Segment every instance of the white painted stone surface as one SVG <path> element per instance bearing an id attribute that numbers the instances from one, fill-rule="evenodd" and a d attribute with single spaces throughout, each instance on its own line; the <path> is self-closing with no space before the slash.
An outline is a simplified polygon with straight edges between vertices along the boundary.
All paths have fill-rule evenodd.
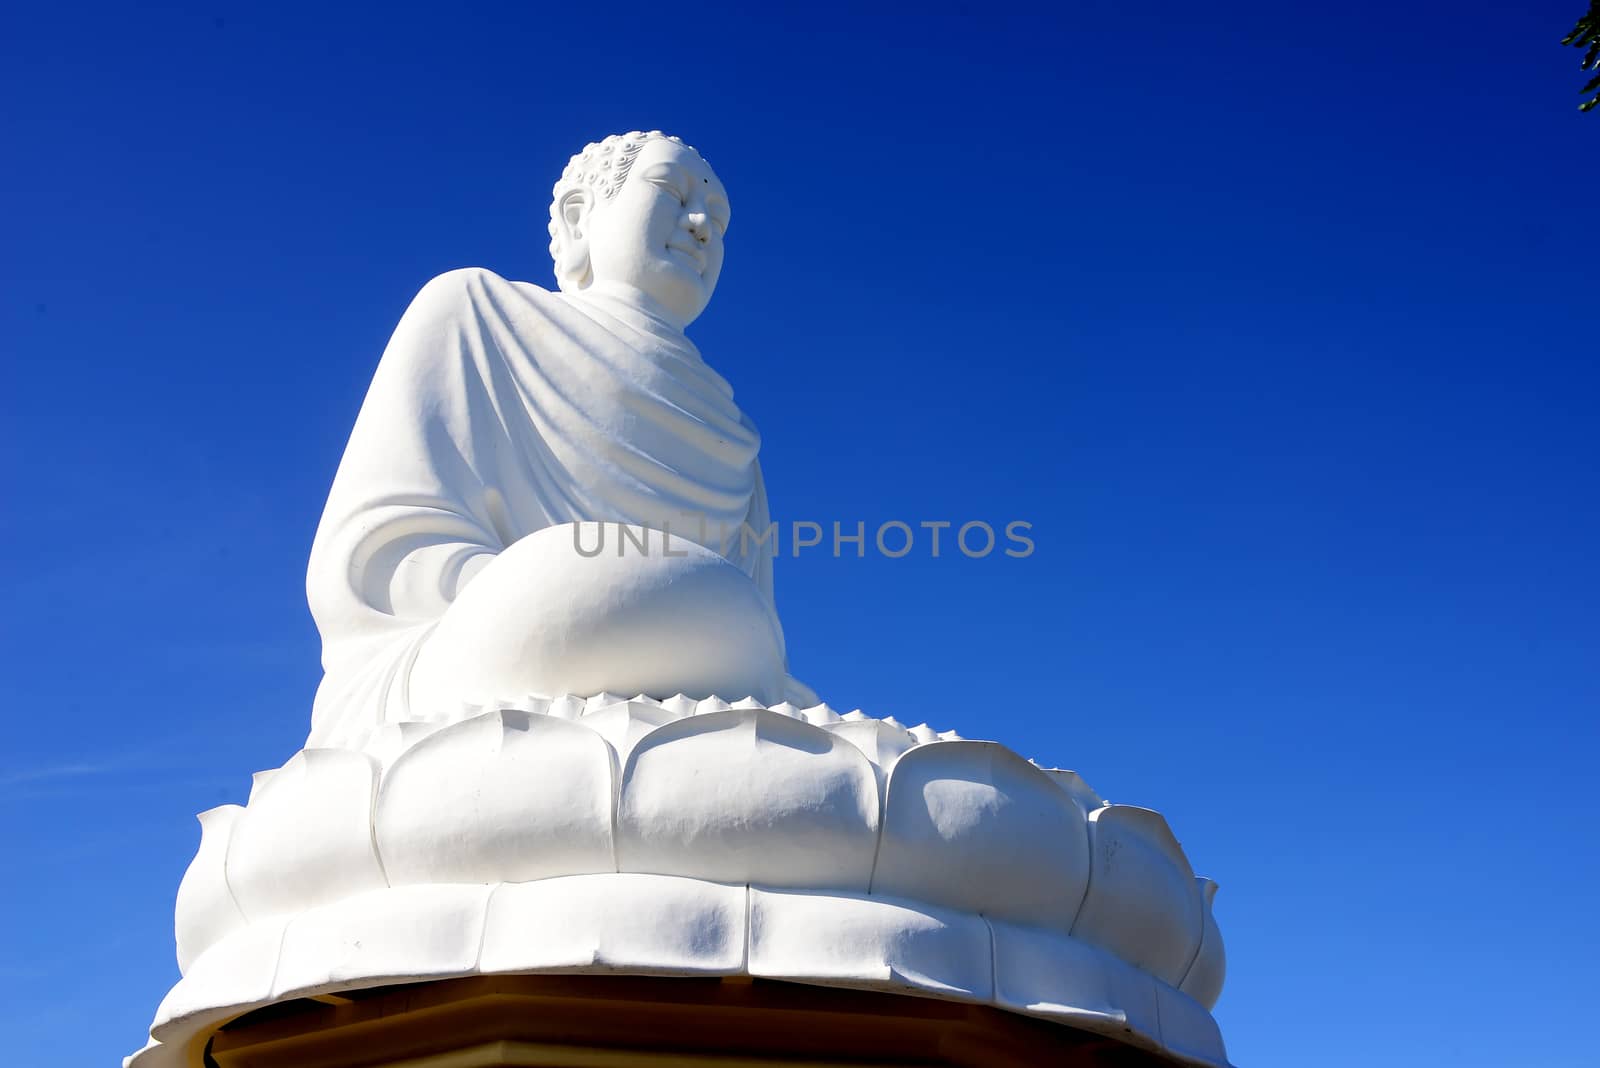
<path id="1" fill-rule="evenodd" d="M 873 893 L 924 901 L 974 913 L 1069 931 L 1090 882 L 1089 846 L 1083 810 L 1051 777 L 995 742 L 935 741 L 910 750 L 896 762 L 888 780 L 884 828 L 872 885 Z"/>
<path id="2" fill-rule="evenodd" d="M 388 885 L 373 843 L 371 809 L 378 779 L 377 762 L 363 753 L 330 749 L 301 750 L 261 785 L 233 824 L 225 856 L 225 879 L 243 914 L 250 921 L 281 915 L 294 915 L 318 904 Z M 204 941 L 196 934 L 188 940 L 198 949 Z"/>
<path id="3" fill-rule="evenodd" d="M 1089 838 L 1094 854 L 1093 876 L 1071 932 L 1077 937 L 1113 951 L 1128 962 L 1174 985 L 1181 983 L 1199 951 L 1204 929 L 1203 904 L 1199 887 L 1188 862 L 1165 820 L 1155 811 L 1131 806 L 1111 805 L 1089 813 Z"/>
<path id="4" fill-rule="evenodd" d="M 175 908 L 177 953 L 180 970 L 187 971 L 200 950 L 220 940 L 247 922 L 228 886 L 225 871 L 225 859 L 235 822 L 244 809 L 236 805 L 224 805 L 198 815 L 202 830 L 201 844 L 179 887 Z"/>
<path id="5" fill-rule="evenodd" d="M 993 975 L 989 959 L 989 933 L 983 918 L 909 901 L 863 894 L 774 891 L 752 886 L 750 890 L 750 975 L 834 985 L 919 992 L 964 1001 L 986 1002 L 992 999 Z"/>
<path id="6" fill-rule="evenodd" d="M 523 882 L 549 877 L 615 870 L 612 833 L 615 774 L 612 748 L 592 729 L 545 715 L 501 709 L 440 729 L 397 758 L 384 774 L 373 818 L 373 832 L 390 884 Z"/>
<path id="7" fill-rule="evenodd" d="M 1213 903 L 1219 885 L 1212 880 L 1201 877 L 1198 881 L 1200 885 L 1204 917 L 1204 929 L 1201 947 L 1180 984 L 1180 990 L 1208 1008 L 1214 1006 L 1220 998 L 1226 974 L 1225 950 L 1222 936 L 1213 912 Z"/>
<path id="8" fill-rule="evenodd" d="M 868 889 L 878 837 L 879 805 L 877 781 L 867 757 L 847 740 L 763 708 L 720 711 L 688 717 L 655 729 L 634 748 L 623 775 L 617 818 L 617 870 L 654 872 L 745 884 L 822 889 Z"/>
<path id="9" fill-rule="evenodd" d="M 437 718 L 467 704 L 533 692 L 723 695 L 815 703 L 814 695 L 789 676 L 773 597 L 771 543 L 740 537 L 741 523 L 764 532 L 769 517 L 755 425 L 733 400 L 733 390 L 682 332 L 706 307 L 720 274 L 731 204 L 720 180 L 694 149 L 658 134 L 635 133 L 605 140 L 574 159 L 555 191 L 550 226 L 560 292 L 474 268 L 450 272 L 425 285 L 403 317 L 379 365 L 337 473 L 312 550 L 306 588 L 324 644 L 325 677 L 317 695 L 309 747 L 362 746 L 386 723 Z M 672 559 L 660 548 L 616 556 L 613 545 L 590 559 L 572 551 L 571 524 L 601 522 L 671 532 L 687 555 Z"/>
<path id="10" fill-rule="evenodd" d="M 497 556 L 480 580 L 465 588 L 419 648 L 409 676 L 409 706 L 426 717 L 448 715 L 454 707 L 525 693 L 651 693 L 663 697 L 678 693 L 754 695 L 775 702 L 786 694 L 783 636 L 770 602 L 748 575 L 719 554 L 683 537 L 637 526 L 587 523 L 554 525 L 529 534 Z"/>
<path id="11" fill-rule="evenodd" d="M 642 873 L 620 873 L 551 879 L 531 883 L 498 885 L 494 890 L 478 971 L 485 974 L 551 971 L 601 971 L 612 969 L 638 974 L 685 975 L 734 975 L 743 973 L 745 956 L 746 887 Z"/>
<path id="12" fill-rule="evenodd" d="M 604 696 L 525 702 L 547 710 L 490 709 L 454 725 L 423 733 L 384 761 L 342 751 L 304 751 L 262 782 L 249 806 L 225 819 L 207 818 L 202 848 L 185 881 L 185 901 L 246 902 L 239 924 L 210 906 L 179 909 L 179 943 L 186 947 L 185 977 L 164 1007 L 137 1068 L 176 1066 L 173 1050 L 210 1023 L 280 998 L 358 986 L 472 974 L 618 970 L 638 974 L 738 974 L 905 991 L 991 1004 L 1122 1037 L 1203 1065 L 1227 1064 L 1208 1010 L 1221 990 L 1222 943 L 1210 910 L 1215 884 L 1196 880 L 1164 820 L 1147 810 L 1106 804 L 1075 774 L 1039 769 L 997 745 L 915 734 L 898 725 L 820 706 L 734 707 L 727 701 Z M 324 828 L 295 844 L 307 815 L 301 793 Z M 235 861 L 279 849 L 279 864 Z M 391 750 L 403 729 L 372 742 Z M 912 745 L 883 745 L 899 731 Z"/>
<path id="13" fill-rule="evenodd" d="M 262 1004 L 345 989 L 481 974 L 560 972 L 756 976 L 947 997 L 1057 1020 L 1214 1068 L 1228 1064 L 1210 1009 L 1220 994 L 1226 963 L 1209 880 L 1197 879 L 1165 820 L 1151 811 L 1107 803 L 1074 772 L 1040 768 L 998 744 L 829 708 L 790 675 L 772 592 L 771 545 L 721 544 L 719 522 L 764 529 L 768 515 L 755 427 L 682 331 L 705 308 L 721 271 L 729 205 L 720 181 L 693 149 L 656 134 L 633 133 L 588 147 L 557 184 L 550 227 L 560 293 L 474 269 L 435 278 L 415 299 L 386 350 L 340 466 L 312 552 L 307 589 L 324 644 L 324 677 L 306 750 L 254 778 L 248 803 L 202 814 L 202 844 L 181 885 L 174 919 L 182 979 L 163 1002 L 133 1068 L 187 1068 L 212 1027 Z M 656 550 L 619 551 L 621 528 Z"/>

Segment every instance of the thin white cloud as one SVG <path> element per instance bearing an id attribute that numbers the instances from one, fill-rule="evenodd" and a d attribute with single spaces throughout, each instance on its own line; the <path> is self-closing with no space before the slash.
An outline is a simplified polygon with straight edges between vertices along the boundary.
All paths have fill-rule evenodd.
<path id="1" fill-rule="evenodd" d="M 0 787 L 44 783 L 60 780 L 117 773 L 128 769 L 131 765 L 126 759 L 99 763 L 87 762 L 65 763 L 18 770 L 0 770 Z"/>
<path id="2" fill-rule="evenodd" d="M 0 766 L 0 788 L 48 784 L 63 781 L 119 774 L 135 770 L 152 770 L 157 763 L 170 764 L 170 759 L 157 762 L 153 754 L 167 752 L 167 746 L 146 744 L 135 749 L 112 756 L 76 760 L 20 768 Z"/>

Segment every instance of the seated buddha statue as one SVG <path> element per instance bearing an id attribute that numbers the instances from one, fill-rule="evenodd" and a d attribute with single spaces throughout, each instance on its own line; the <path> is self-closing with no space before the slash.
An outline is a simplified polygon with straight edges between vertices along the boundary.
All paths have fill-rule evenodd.
<path id="1" fill-rule="evenodd" d="M 658 131 L 609 136 L 572 158 L 555 187 L 549 226 L 558 292 L 475 268 L 449 272 L 426 284 L 405 312 L 380 361 L 335 477 L 311 552 L 306 589 L 325 652 L 308 746 L 359 746 L 386 723 L 448 718 L 475 704 L 538 695 L 611 693 L 813 702 L 815 696 L 790 676 L 772 591 L 772 541 L 739 535 L 769 525 L 757 429 L 684 331 L 707 307 L 721 272 L 731 205 L 722 182 L 695 149 Z"/>

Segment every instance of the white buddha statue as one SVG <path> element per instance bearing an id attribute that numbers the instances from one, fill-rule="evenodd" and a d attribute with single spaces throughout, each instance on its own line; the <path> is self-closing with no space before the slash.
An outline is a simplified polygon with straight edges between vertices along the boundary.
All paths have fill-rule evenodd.
<path id="1" fill-rule="evenodd" d="M 1226 957 L 1210 896 L 1162 816 L 1143 807 L 1106 804 L 1074 771 L 1046 770 L 999 745 L 823 706 L 790 676 L 772 594 L 773 540 L 737 536 L 769 527 L 755 428 L 682 332 L 707 306 L 721 271 L 729 205 L 720 181 L 694 149 L 658 133 L 630 133 L 588 146 L 556 185 L 550 230 L 560 292 L 470 269 L 433 279 L 410 305 L 382 357 L 334 481 L 311 554 L 307 589 L 325 653 L 307 749 L 253 778 L 248 801 L 204 812 L 202 844 L 179 889 L 174 920 L 182 979 L 165 998 L 130 1068 L 175 1068 L 283 1053 L 274 1063 L 333 1063 L 352 1041 L 347 998 L 406 983 L 438 990 L 421 1017 L 399 1001 L 361 997 L 385 1015 L 356 1022 L 371 1057 L 444 1064 L 446 1045 L 416 1048 L 417 1034 L 439 1031 L 454 979 L 527 975 L 743 976 L 852 990 L 853 1029 L 864 1032 L 888 993 L 934 997 L 1051 1020 L 1103 1036 L 1105 1044 L 1026 1030 L 1038 1064 L 1133 1042 L 1166 1062 L 1230 1068 L 1210 1007 L 1222 989 Z M 719 995 L 709 1007 L 683 999 L 690 1024 L 750 1029 L 760 1021 Z M 340 1011 L 320 1017 L 307 1008 L 332 996 Z M 723 1061 L 757 1051 L 722 1043 Z"/>
<path id="2" fill-rule="evenodd" d="M 427 284 L 408 308 L 382 357 L 335 478 L 311 553 L 307 595 L 324 643 L 324 678 L 316 698 L 309 746 L 360 746 L 384 723 L 453 717 L 473 703 L 567 693 L 814 700 L 787 672 L 782 633 L 772 601 L 772 542 L 739 536 L 741 523 L 759 534 L 769 523 L 756 428 L 683 332 L 709 302 L 722 268 L 730 205 L 722 182 L 694 149 L 657 131 L 608 137 L 572 159 L 555 188 L 550 227 L 559 293 L 476 269 L 452 271 Z"/>

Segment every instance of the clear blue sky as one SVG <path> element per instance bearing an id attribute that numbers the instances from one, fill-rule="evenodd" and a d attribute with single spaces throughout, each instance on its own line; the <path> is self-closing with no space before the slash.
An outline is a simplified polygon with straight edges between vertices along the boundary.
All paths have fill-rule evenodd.
<path id="1" fill-rule="evenodd" d="M 1600 115 L 1579 116 L 1577 53 L 1555 45 L 1583 3 L 1098 3 L 1029 18 L 980 3 L 875 19 L 814 7 L 789 17 L 667 5 L 308 8 L 15 6 L 0 33 L 0 384 L 5 578 L 0 775 L 0 1016 L 12 1065 L 107 1064 L 134 1048 L 175 971 L 170 930 L 172 896 L 199 836 L 192 812 L 245 797 L 250 772 L 282 763 L 303 739 L 319 667 L 303 590 L 305 554 L 344 440 L 387 334 L 419 285 L 466 264 L 548 284 L 547 193 L 569 153 L 605 133 L 660 126 L 700 146 L 730 188 L 734 217 L 721 289 L 693 335 L 765 432 L 763 459 L 779 519 L 1031 520 L 1038 548 L 1031 559 L 782 560 L 776 580 L 796 671 L 834 704 L 1000 740 L 1042 761 L 1080 770 L 1105 796 L 1165 811 L 1200 871 L 1216 878 L 1231 967 L 1217 1015 L 1240 1066 L 1593 1065 L 1592 970 L 1599 953 L 1594 765 L 1600 699 L 1600 433 L 1593 192 L 1600 181 Z"/>

